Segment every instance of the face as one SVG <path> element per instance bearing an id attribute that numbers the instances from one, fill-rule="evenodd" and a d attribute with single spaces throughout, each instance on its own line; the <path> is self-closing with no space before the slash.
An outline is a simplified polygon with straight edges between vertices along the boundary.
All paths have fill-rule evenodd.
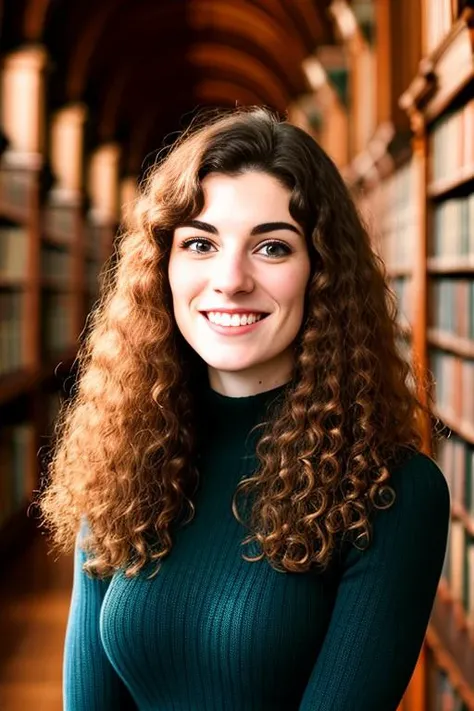
<path id="1" fill-rule="evenodd" d="M 207 364 L 211 387 L 220 393 L 237 397 L 255 394 L 288 382 L 291 378 L 293 367 L 293 343 L 302 323 L 305 292 L 310 273 L 310 261 L 302 228 L 291 216 L 289 210 L 290 192 L 274 178 L 261 172 L 250 172 L 236 177 L 215 173 L 209 175 L 203 180 L 204 208 L 192 221 L 178 226 L 174 232 L 168 271 L 175 319 L 181 333 L 189 344 Z"/>

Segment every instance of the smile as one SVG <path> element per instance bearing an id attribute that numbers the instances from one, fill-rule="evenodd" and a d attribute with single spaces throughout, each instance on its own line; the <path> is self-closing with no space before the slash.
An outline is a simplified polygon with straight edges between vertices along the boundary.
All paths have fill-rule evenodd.
<path id="1" fill-rule="evenodd" d="M 260 322 L 264 320 L 269 314 L 256 313 L 240 314 L 232 314 L 221 312 L 201 312 L 201 314 L 212 329 L 218 333 L 222 333 L 226 335 L 240 335 L 254 330 Z"/>
<path id="2" fill-rule="evenodd" d="M 250 325 L 262 319 L 266 315 L 259 313 L 237 314 L 232 314 L 224 312 L 211 311 L 206 313 L 207 317 L 212 323 L 226 327 L 234 327 Z"/>

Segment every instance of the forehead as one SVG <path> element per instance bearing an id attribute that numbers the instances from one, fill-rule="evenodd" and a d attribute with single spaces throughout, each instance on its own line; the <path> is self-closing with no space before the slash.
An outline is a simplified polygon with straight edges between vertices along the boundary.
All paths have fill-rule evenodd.
<path id="1" fill-rule="evenodd" d="M 249 172 L 236 176 L 232 176 L 220 174 L 209 174 L 202 182 L 204 197 L 204 206 L 198 217 L 204 217 L 225 220 L 241 220 L 252 219 L 256 216 L 276 219 L 281 218 L 293 222 L 289 212 L 290 191 L 286 188 L 274 177 L 260 172 Z"/>

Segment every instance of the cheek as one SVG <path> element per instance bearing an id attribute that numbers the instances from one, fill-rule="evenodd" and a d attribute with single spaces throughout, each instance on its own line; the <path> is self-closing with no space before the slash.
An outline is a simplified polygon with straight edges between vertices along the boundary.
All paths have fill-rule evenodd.
<path id="1" fill-rule="evenodd" d="M 196 281 L 196 270 L 194 270 L 187 264 L 181 262 L 177 257 L 176 259 L 170 259 L 168 271 L 168 279 L 175 309 L 184 306 L 191 299 L 197 288 Z"/>
<path id="2" fill-rule="evenodd" d="M 282 306 L 294 307 L 303 303 L 308 282 L 309 276 L 309 265 L 301 264 L 298 268 L 290 271 L 284 275 L 280 275 L 274 280 L 272 280 L 271 291 Z"/>

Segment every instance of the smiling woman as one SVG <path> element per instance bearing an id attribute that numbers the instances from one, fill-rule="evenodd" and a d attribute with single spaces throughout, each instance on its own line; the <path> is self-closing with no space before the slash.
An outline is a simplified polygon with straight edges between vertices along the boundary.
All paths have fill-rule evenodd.
<path id="1" fill-rule="evenodd" d="M 64 711 L 109 711 L 133 707 L 142 711 L 393 711 L 403 696 L 421 648 L 443 563 L 449 517 L 449 494 L 442 472 L 421 450 L 423 417 L 432 411 L 416 397 L 416 376 L 397 350 L 396 306 L 381 265 L 337 168 L 310 136 L 263 109 L 231 111 L 195 126 L 151 172 L 127 230 L 120 238 L 116 264 L 103 281 L 101 302 L 92 319 L 90 333 L 79 354 L 79 381 L 74 401 L 62 411 L 47 489 L 39 503 L 59 547 L 75 546 L 75 575 L 65 648 Z"/>

